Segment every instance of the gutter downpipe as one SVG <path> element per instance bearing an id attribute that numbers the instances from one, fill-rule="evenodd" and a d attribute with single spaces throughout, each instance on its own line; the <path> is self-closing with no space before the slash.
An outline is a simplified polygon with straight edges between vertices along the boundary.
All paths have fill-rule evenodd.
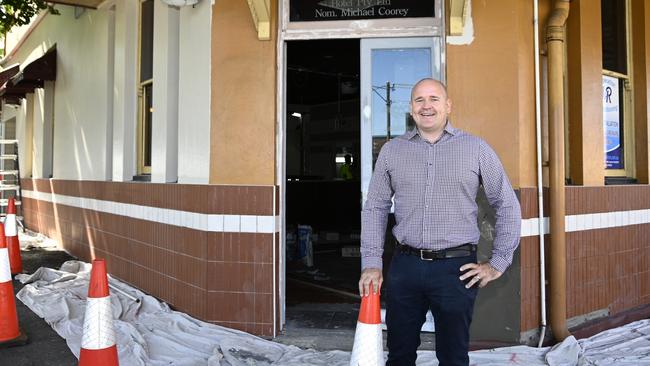
<path id="1" fill-rule="evenodd" d="M 546 312 L 546 284 L 545 261 L 545 243 L 544 238 L 545 230 L 543 196 L 542 144 L 541 121 L 541 115 L 540 70 L 539 61 L 540 57 L 539 34 L 539 0 L 533 0 L 534 14 L 533 22 L 534 28 L 534 45 L 535 99 L 535 115 L 536 137 L 537 179 L 538 219 L 540 274 L 540 334 L 538 347 L 542 347 L 546 332 L 547 325 Z"/>
<path id="2" fill-rule="evenodd" d="M 570 0 L 556 0 L 555 5 L 548 22 L 546 38 L 548 51 L 548 94 L 549 114 L 550 206 L 550 232 L 551 236 L 550 263 L 551 278 L 550 285 L 550 318 L 552 331 L 557 341 L 562 341 L 570 336 L 566 322 L 566 277 L 565 200 L 564 119 L 564 49 L 566 22 L 569 14 Z"/>

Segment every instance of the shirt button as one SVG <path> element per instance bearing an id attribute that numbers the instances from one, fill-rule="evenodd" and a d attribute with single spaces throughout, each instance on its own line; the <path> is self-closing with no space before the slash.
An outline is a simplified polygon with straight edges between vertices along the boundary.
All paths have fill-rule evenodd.
<path id="1" fill-rule="evenodd" d="M 425 208 L 428 208 L 430 206 L 426 205 L 425 204 Z"/>
<path id="2" fill-rule="evenodd" d="M 427 164 L 430 166 L 433 164 L 430 162 Z"/>

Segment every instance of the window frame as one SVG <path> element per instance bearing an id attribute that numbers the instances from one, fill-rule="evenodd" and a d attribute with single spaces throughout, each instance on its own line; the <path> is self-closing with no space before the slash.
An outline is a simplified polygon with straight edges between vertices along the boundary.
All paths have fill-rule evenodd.
<path id="1" fill-rule="evenodd" d="M 603 64 L 602 73 L 603 76 L 609 76 L 623 81 L 623 88 L 620 90 L 622 102 L 622 126 L 621 130 L 622 134 L 624 169 L 606 169 L 606 161 L 603 161 L 603 166 L 605 179 L 612 177 L 623 178 L 636 178 L 635 129 L 633 90 L 634 81 L 633 68 L 633 40 L 631 8 L 631 4 L 630 0 L 625 0 L 625 44 L 626 66 L 627 74 L 625 74 L 605 69 Z M 602 159 L 606 159 L 605 155 Z"/>
<path id="2" fill-rule="evenodd" d="M 152 152 L 152 136 L 149 137 L 150 144 L 146 145 L 147 137 L 147 131 L 145 123 L 147 111 L 147 101 L 146 88 L 151 86 L 153 95 L 153 77 L 141 82 L 142 64 L 142 43 L 143 32 L 142 28 L 143 4 L 148 1 L 152 1 L 152 12 L 154 12 L 155 0 L 139 0 L 138 33 L 138 45 L 137 49 L 138 54 L 137 63 L 138 67 L 137 72 L 137 103 L 138 107 L 136 133 L 136 163 L 137 161 L 136 172 L 137 175 L 151 175 L 151 161 L 148 166 L 145 163 L 146 149 L 148 148 L 151 155 Z M 152 18 L 155 22 L 154 14 L 152 14 Z M 153 109 L 153 102 L 150 108 Z M 153 39 L 153 31 L 151 36 Z"/>

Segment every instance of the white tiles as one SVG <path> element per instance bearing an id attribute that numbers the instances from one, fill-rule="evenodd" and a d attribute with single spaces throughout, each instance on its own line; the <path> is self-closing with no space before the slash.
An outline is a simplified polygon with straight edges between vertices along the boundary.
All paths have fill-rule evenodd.
<path id="1" fill-rule="evenodd" d="M 618 227 L 650 223 L 650 208 L 644 210 L 622 211 L 589 214 L 571 215 L 565 217 L 565 231 L 569 232 Z M 521 235 L 522 237 L 538 235 L 537 224 L 537 218 L 522 219 L 522 226 Z M 549 222 L 549 218 L 545 216 L 545 233 L 550 233 Z"/>
<path id="2" fill-rule="evenodd" d="M 276 231 L 275 221 L 275 217 L 271 216 L 257 216 L 257 232 L 262 233 L 275 233 Z"/>
<path id="3" fill-rule="evenodd" d="M 198 230 L 216 232 L 275 233 L 280 229 L 278 216 L 234 215 L 207 214 L 146 206 L 141 206 L 132 204 L 53 194 L 28 190 L 23 190 L 23 197 L 64 205 L 87 209 L 144 220 L 182 227 L 186 227 Z"/>
<path id="4" fill-rule="evenodd" d="M 240 215 L 223 215 L 224 217 L 224 232 L 240 232 Z"/>
<path id="5" fill-rule="evenodd" d="M 224 215 L 216 214 L 209 214 L 211 215 L 206 215 L 208 216 L 208 220 L 207 224 L 208 226 L 208 230 L 206 231 L 217 232 L 223 232 L 224 230 Z"/>
<path id="6" fill-rule="evenodd" d="M 29 198 L 82 208 L 86 208 L 98 211 L 166 224 L 191 228 L 204 231 L 217 232 L 276 233 L 282 228 L 280 216 L 232 215 L 206 214 L 122 203 L 31 191 L 23 190 L 23 195 Z M 575 215 L 565 216 L 565 231 L 569 232 L 617 227 L 650 223 L 650 209 L 623 211 Z M 538 218 L 521 219 L 521 237 L 539 235 L 539 223 Z M 546 216 L 543 220 L 544 230 L 546 234 L 550 232 L 550 219 Z"/>
<path id="7" fill-rule="evenodd" d="M 241 226 L 240 231 L 243 232 L 249 233 L 253 233 L 257 232 L 257 216 L 245 215 L 241 215 Z"/>

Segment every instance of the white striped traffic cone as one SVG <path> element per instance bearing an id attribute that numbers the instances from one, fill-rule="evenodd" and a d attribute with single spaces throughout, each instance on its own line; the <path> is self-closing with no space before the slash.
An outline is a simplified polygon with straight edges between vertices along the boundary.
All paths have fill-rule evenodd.
<path id="1" fill-rule="evenodd" d="M 119 365 L 113 325 L 113 321 L 106 269 L 106 262 L 102 259 L 95 259 L 93 262 L 90 279 L 86 310 L 84 319 L 83 332 L 79 362 L 79 366 L 115 366 Z"/>
<path id="2" fill-rule="evenodd" d="M 8 347 L 26 343 L 27 339 L 26 335 L 20 331 L 15 301 L 13 286 L 10 269 L 9 256 L 4 233 L 4 228 L 0 224 L 0 347 Z"/>
<path id="3" fill-rule="evenodd" d="M 4 225 L 5 232 L 9 254 L 10 266 L 12 275 L 23 272 L 23 268 L 21 255 L 18 235 L 17 231 L 16 212 L 15 200 L 14 197 L 10 197 L 8 201 L 7 213 Z"/>
<path id="4" fill-rule="evenodd" d="M 370 285 L 371 292 L 368 296 L 363 296 L 357 325 L 352 353 L 350 362 L 350 366 L 382 366 L 385 364 L 383 348 L 383 342 L 381 326 L 380 303 L 380 297 L 379 293 L 372 293 L 372 285 Z"/>

